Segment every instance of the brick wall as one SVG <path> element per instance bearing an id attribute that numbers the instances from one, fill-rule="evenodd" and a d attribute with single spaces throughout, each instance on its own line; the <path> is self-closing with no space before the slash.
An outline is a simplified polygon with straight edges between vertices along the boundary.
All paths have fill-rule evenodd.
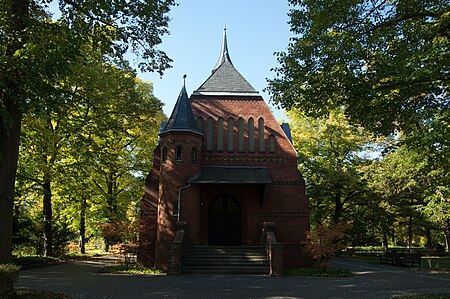
<path id="1" fill-rule="evenodd" d="M 203 139 L 197 135 L 182 133 L 173 133 L 162 135 L 158 153 L 167 147 L 167 161 L 161 163 L 161 171 L 159 175 L 158 198 L 158 212 L 157 229 L 155 244 L 156 265 L 161 268 L 167 268 L 169 244 L 174 239 L 176 218 L 172 215 L 174 202 L 178 201 L 178 189 L 186 185 L 188 179 L 199 172 L 201 166 L 265 166 L 269 170 L 273 183 L 265 186 L 263 200 L 260 201 L 261 185 L 193 185 L 181 192 L 181 209 L 180 220 L 186 221 L 186 244 L 206 244 L 208 239 L 208 212 L 210 203 L 221 194 L 229 194 L 238 201 L 241 211 L 241 239 L 243 245 L 261 245 L 262 222 L 269 221 L 275 223 L 278 242 L 283 244 L 283 263 L 285 267 L 309 266 L 311 260 L 304 254 L 303 243 L 305 239 L 305 232 L 309 230 L 309 210 L 305 192 L 304 180 L 297 169 L 297 153 L 261 97 L 220 97 L 190 96 L 194 115 L 205 120 Z M 206 151 L 207 127 L 206 122 L 209 117 L 214 119 L 213 151 Z M 223 151 L 217 151 L 217 121 L 220 116 L 224 119 L 223 142 Z M 248 121 L 250 117 L 254 120 L 255 128 L 254 135 L 255 152 L 249 152 L 249 142 Z M 244 119 L 244 152 L 238 150 L 238 118 Z M 228 151 L 228 128 L 227 121 L 230 116 L 234 119 L 233 136 L 234 151 Z M 260 152 L 258 148 L 259 141 L 258 118 L 264 118 L 264 151 Z M 190 160 L 190 150 L 193 146 L 199 149 L 196 163 Z M 276 139 L 276 152 L 271 152 L 268 139 L 272 135 Z M 175 150 L 176 146 L 181 146 L 183 159 L 178 162 L 175 158 Z M 149 230 L 152 226 L 141 220 Z M 146 206 L 144 196 L 142 205 Z M 147 187 L 155 186 L 147 183 Z"/>

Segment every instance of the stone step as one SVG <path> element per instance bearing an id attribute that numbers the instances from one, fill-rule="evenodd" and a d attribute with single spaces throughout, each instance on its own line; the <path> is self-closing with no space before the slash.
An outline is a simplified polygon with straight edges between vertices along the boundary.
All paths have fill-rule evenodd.
<path id="1" fill-rule="evenodd" d="M 266 254 L 265 247 L 255 246 L 244 247 L 242 246 L 195 246 L 186 248 L 183 254 L 182 273 L 227 274 L 269 274 L 269 263 Z"/>

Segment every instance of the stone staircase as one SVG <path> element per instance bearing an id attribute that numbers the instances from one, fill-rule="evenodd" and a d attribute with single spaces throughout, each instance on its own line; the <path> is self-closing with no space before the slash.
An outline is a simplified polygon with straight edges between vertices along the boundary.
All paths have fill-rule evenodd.
<path id="1" fill-rule="evenodd" d="M 269 262 L 266 253 L 265 247 L 261 246 L 195 246 L 188 247 L 183 251 L 182 273 L 213 274 L 250 274 L 269 275 Z"/>

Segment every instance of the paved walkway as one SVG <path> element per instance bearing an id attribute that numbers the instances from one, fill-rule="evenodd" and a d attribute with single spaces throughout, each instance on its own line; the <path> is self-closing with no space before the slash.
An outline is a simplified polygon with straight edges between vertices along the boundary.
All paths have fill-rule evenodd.
<path id="1" fill-rule="evenodd" d="M 432 294 L 443 293 L 450 294 L 450 275 L 435 274 L 385 265 L 368 264 L 341 259 L 337 259 L 333 262 L 337 267 L 346 268 L 355 273 L 354 277 L 344 278 L 273 277 L 249 275 L 217 275 L 141 276 L 101 274 L 96 272 L 104 265 L 97 262 L 83 262 L 71 263 L 30 270 L 21 271 L 17 286 L 61 292 L 71 295 L 75 298 L 85 299 L 104 298 L 110 299 L 121 298 L 272 298 L 391 298 L 396 295 L 415 294 Z"/>

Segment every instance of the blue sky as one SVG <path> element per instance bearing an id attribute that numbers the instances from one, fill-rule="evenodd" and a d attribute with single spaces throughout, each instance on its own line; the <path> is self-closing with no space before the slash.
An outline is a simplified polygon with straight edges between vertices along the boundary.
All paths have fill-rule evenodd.
<path id="1" fill-rule="evenodd" d="M 170 35 L 163 36 L 163 42 L 159 48 L 165 51 L 173 61 L 171 69 L 167 70 L 162 78 L 157 74 L 147 73 L 138 73 L 141 78 L 153 83 L 155 96 L 165 103 L 164 110 L 165 114 L 169 116 L 180 91 L 183 80 L 183 74 L 187 75 L 186 88 L 189 95 L 207 79 L 219 56 L 221 48 L 223 29 L 226 22 L 227 29 L 228 47 L 231 59 L 236 68 L 263 97 L 270 107 L 278 120 L 285 118 L 282 111 L 277 109 L 270 104 L 269 97 L 263 90 L 267 85 L 266 78 L 274 78 L 274 73 L 269 70 L 278 65 L 274 53 L 285 50 L 292 35 L 289 30 L 288 15 L 289 7 L 286 0 L 227 0 L 221 1 L 209 0 L 179 0 L 179 5 L 172 8 L 170 15 L 172 19 L 169 25 Z"/>

